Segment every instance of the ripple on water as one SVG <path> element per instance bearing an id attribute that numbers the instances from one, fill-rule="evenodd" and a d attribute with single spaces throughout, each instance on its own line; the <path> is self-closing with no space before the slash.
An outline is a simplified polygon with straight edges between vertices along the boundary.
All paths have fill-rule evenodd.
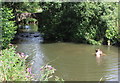
<path id="1" fill-rule="evenodd" d="M 66 81 L 99 81 L 102 77 L 102 80 L 111 81 L 117 81 L 118 79 L 118 64 L 117 55 L 116 51 L 112 50 L 115 49 L 111 47 L 108 51 L 108 53 L 111 53 L 112 51 L 112 54 L 106 54 L 109 56 L 106 56 L 98 60 L 98 63 L 95 61 L 97 61 L 95 57 L 96 56 L 92 56 L 92 52 L 94 52 L 96 47 L 94 46 L 87 45 L 81 44 L 83 45 L 79 44 L 63 43 L 54 43 L 50 44 L 43 44 L 42 46 L 40 45 L 36 45 L 34 44 L 30 46 L 28 46 L 29 44 L 27 46 L 23 45 L 19 45 L 19 50 L 27 51 L 30 55 L 36 55 L 36 64 L 39 64 L 40 62 L 39 58 L 42 62 L 42 58 L 38 56 L 41 54 L 38 52 L 42 52 L 45 59 L 48 59 L 48 61 L 53 61 L 50 64 L 54 66 L 57 70 L 56 73 Z M 103 46 L 101 47 L 105 49 L 106 52 L 107 47 Z M 36 68 L 34 69 L 36 72 L 37 65 L 35 65 L 35 66 Z M 40 50 L 43 49 L 44 49 L 44 51 Z M 57 59 L 55 58 L 58 57 Z M 36 54 L 37 52 L 37 56 Z M 99 63 L 99 65 L 97 64 Z"/>
<path id="2" fill-rule="evenodd" d="M 117 62 L 113 61 L 115 63 L 110 63 L 105 71 L 106 72 L 107 72 L 105 76 L 106 81 L 118 81 L 118 66 Z"/>

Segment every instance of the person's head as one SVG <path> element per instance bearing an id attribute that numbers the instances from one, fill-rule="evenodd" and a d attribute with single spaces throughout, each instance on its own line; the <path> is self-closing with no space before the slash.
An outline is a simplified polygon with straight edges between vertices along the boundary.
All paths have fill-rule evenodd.
<path id="1" fill-rule="evenodd" d="M 100 49 L 97 49 L 95 50 L 96 52 L 101 51 Z"/>

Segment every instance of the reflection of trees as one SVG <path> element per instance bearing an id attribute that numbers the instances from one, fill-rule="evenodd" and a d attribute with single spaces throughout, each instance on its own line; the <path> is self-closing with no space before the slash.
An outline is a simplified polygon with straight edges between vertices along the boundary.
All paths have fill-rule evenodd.
<path id="1" fill-rule="evenodd" d="M 44 65 L 45 61 L 44 63 L 45 58 L 44 60 L 44 54 L 43 56 L 42 50 L 40 46 L 40 44 L 34 43 L 28 44 L 24 43 L 26 44 L 18 44 L 18 46 L 17 50 L 21 52 L 23 52 L 28 55 L 30 56 L 28 57 L 26 63 L 27 65 L 32 67 L 32 73 L 39 75 L 37 76 L 35 77 L 37 78 L 41 77 L 40 76 L 39 72 L 40 74 L 40 67 Z"/>

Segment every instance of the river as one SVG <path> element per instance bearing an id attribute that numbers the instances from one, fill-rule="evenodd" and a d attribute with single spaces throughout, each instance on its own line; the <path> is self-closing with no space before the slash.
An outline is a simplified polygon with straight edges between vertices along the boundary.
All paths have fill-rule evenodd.
<path id="1" fill-rule="evenodd" d="M 118 59 L 119 58 L 118 55 L 119 54 L 118 47 L 113 46 L 99 45 L 78 44 L 74 43 L 66 43 L 62 42 L 56 43 L 30 43 L 20 41 L 22 42 L 20 43 L 15 44 L 18 46 L 17 49 L 18 52 L 23 52 L 31 57 L 27 58 L 28 62 L 33 63 L 32 66 L 32 71 L 37 74 L 38 72 L 39 74 L 39 68 L 47 63 L 48 63 L 57 69 L 55 74 L 66 81 L 101 81 L 99 80 L 106 81 L 118 81 L 118 63 L 120 66 Z M 99 48 L 108 56 L 102 56 L 101 58 L 97 58 L 94 56 L 95 50 L 95 49 Z"/>

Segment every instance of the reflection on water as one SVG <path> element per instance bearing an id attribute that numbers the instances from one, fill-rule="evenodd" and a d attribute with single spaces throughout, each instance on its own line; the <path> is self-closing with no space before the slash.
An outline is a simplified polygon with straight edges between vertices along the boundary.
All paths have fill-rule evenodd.
<path id="1" fill-rule="evenodd" d="M 40 76 L 39 72 L 40 74 L 40 70 L 41 66 L 45 65 L 45 58 L 44 60 L 45 56 L 43 56 L 43 53 L 41 47 L 40 49 L 40 44 L 30 43 L 32 44 L 28 43 L 30 44 L 22 43 L 21 44 L 17 44 L 18 48 L 17 46 L 17 51 L 19 52 L 23 52 L 27 55 L 29 55 L 28 59 L 27 60 L 27 64 L 28 66 L 32 66 L 32 73 L 36 74 L 37 75 L 36 78 L 39 78 Z"/>
<path id="2" fill-rule="evenodd" d="M 99 46 L 89 45 L 81 44 L 63 43 L 55 43 L 51 44 L 42 44 L 42 48 L 44 48 L 44 56 L 47 56 L 49 60 L 50 61 L 56 59 L 56 60 L 50 63 L 53 65 L 56 69 L 57 67 L 57 75 L 61 76 L 63 78 L 67 81 L 73 80 L 80 81 L 99 81 L 102 77 L 102 80 L 115 81 L 119 80 L 118 79 L 118 48 L 111 46 L 112 47 L 104 46 Z M 105 54 L 107 54 L 107 56 L 104 56 L 100 58 L 96 58 L 94 55 L 96 47 L 102 49 Z"/>
<path id="3" fill-rule="evenodd" d="M 18 31 L 21 32 L 37 32 L 38 30 L 38 26 L 35 24 L 31 24 L 27 25 L 19 25 Z"/>
<path id="4" fill-rule="evenodd" d="M 46 62 L 46 60 L 51 61 L 50 65 L 51 63 L 57 70 L 56 74 L 61 77 L 65 79 L 63 80 L 70 81 L 99 81 L 102 77 L 102 81 L 106 80 L 109 81 L 117 81 L 118 79 L 118 50 L 116 47 L 110 46 L 112 47 L 104 46 L 97 46 L 81 44 L 63 43 L 42 44 L 36 44 L 30 43 L 32 44 L 18 44 L 18 49 L 19 51 L 24 52 L 31 56 L 28 58 L 34 62 L 32 66 L 33 68 L 34 73 L 39 73 L 39 70 L 40 66 L 45 64 Z M 102 49 L 105 54 L 107 54 L 107 56 L 104 56 L 100 58 L 96 58 L 94 55 L 96 47 Z"/>
<path id="5" fill-rule="evenodd" d="M 25 42 L 27 41 L 20 41 L 18 44 L 17 51 L 22 52 L 23 52 L 28 55 L 29 55 L 28 62 L 28 64 L 31 64 L 33 73 L 38 74 L 39 74 L 38 78 L 40 76 L 39 71 L 40 71 L 39 69 L 40 67 L 48 62 L 50 62 L 51 65 L 57 69 L 56 75 L 62 78 L 66 81 L 101 81 L 99 80 L 106 81 L 118 81 L 118 49 L 117 47 L 109 46 L 103 46 L 89 45 L 83 44 L 65 43 L 56 43 L 46 44 L 42 44 L 35 42 L 33 42 L 37 40 L 32 39 L 34 40 L 30 43 Z M 96 58 L 94 54 L 95 53 L 95 49 L 96 49 L 99 48 L 108 56 L 99 57 L 101 58 Z"/>
<path id="6" fill-rule="evenodd" d="M 99 64 L 103 63 L 102 62 L 102 57 L 96 57 L 96 62 Z"/>

